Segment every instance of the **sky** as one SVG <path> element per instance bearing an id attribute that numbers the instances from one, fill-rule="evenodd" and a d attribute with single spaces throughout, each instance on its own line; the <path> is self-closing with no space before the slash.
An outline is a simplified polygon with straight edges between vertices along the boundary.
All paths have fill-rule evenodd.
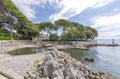
<path id="1" fill-rule="evenodd" d="M 120 4 L 120 0 L 12 0 L 13 2 L 26 17 L 33 22 L 36 23 L 44 22 L 49 21 L 54 22 L 55 20 L 62 19 L 66 19 L 70 21 L 77 22 L 78 22 L 86 26 L 90 26 L 96 29 L 98 29 L 97 30 L 99 34 L 98 38 L 105 39 L 120 39 Z"/>

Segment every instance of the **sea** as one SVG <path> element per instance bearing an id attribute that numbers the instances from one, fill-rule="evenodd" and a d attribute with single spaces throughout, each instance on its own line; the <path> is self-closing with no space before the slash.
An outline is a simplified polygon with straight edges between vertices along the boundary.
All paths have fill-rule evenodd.
<path id="1" fill-rule="evenodd" d="M 97 47 L 92 47 L 88 50 L 76 50 L 72 49 L 67 51 L 67 52 L 71 53 L 72 56 L 78 59 L 84 63 L 88 65 L 95 71 L 101 71 L 109 73 L 117 77 L 117 79 L 120 79 L 120 46 L 113 46 L 115 47 L 107 46 L 95 46 Z M 112 39 L 97 39 L 96 41 L 99 43 L 112 44 Z M 85 56 L 92 56 L 94 58 L 94 62 L 86 62 L 84 59 Z M 120 39 L 114 39 L 114 41 L 115 43 L 120 45 Z"/>

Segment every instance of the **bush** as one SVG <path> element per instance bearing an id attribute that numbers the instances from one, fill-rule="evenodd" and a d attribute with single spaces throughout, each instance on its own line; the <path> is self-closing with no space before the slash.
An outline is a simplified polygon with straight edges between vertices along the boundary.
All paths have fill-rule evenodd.
<path id="1" fill-rule="evenodd" d="M 17 40 L 21 40 L 19 36 L 12 36 L 14 37 L 8 36 L 0 36 L 0 40 L 11 40 L 12 39 Z"/>
<path id="2" fill-rule="evenodd" d="M 57 41 L 59 37 L 57 34 L 50 34 L 49 39 L 51 41 Z"/>
<path id="3" fill-rule="evenodd" d="M 0 36 L 0 40 L 11 40 L 11 37 L 9 36 Z"/>

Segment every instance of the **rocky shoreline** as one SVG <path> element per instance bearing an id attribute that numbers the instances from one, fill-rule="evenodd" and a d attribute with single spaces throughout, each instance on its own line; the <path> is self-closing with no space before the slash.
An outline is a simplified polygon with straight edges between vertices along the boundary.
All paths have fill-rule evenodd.
<path id="1" fill-rule="evenodd" d="M 25 79 L 115 79 L 117 78 L 108 73 L 102 72 L 95 72 L 88 66 L 84 64 L 83 64 L 79 61 L 74 58 L 73 59 L 70 55 L 63 52 L 59 51 L 55 48 L 52 49 L 54 50 L 49 51 L 51 52 L 46 53 L 46 55 L 45 59 L 36 63 L 34 63 L 34 65 L 30 67 L 29 71 L 27 72 L 26 73 L 26 74 L 24 78 Z"/>

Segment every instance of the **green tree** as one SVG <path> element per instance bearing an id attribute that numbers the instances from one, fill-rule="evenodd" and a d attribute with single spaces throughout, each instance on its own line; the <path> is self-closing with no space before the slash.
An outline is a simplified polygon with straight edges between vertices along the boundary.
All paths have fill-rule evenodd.
<path id="1" fill-rule="evenodd" d="M 60 29 L 62 29 L 63 33 L 65 32 L 68 27 L 70 27 L 70 22 L 68 20 L 62 19 L 58 19 L 60 20 L 55 21 L 55 25 Z"/>
<path id="2" fill-rule="evenodd" d="M 76 22 L 71 22 L 71 26 L 72 28 L 76 28 L 76 31 L 74 32 L 77 32 L 77 38 L 86 38 L 85 34 L 84 33 L 84 25 L 80 24 Z"/>
<path id="3" fill-rule="evenodd" d="M 68 26 L 65 32 L 61 34 L 61 40 L 68 40 L 66 41 L 72 40 L 83 39 L 87 38 L 88 39 L 93 39 L 98 36 L 98 34 L 96 30 L 94 28 L 90 27 L 86 27 L 83 25 L 76 22 L 72 22 L 71 21 L 70 26 L 69 28 Z"/>
<path id="4" fill-rule="evenodd" d="M 1 0 L 0 3 L 1 14 L 4 14 L 6 17 L 6 23 L 8 23 L 11 33 L 10 34 L 12 38 L 12 32 L 13 28 L 12 27 L 16 20 L 15 17 L 14 13 L 18 11 L 19 11 L 16 7 L 11 1 L 12 0 Z"/>
<path id="5" fill-rule="evenodd" d="M 32 37 L 37 36 L 35 35 L 39 33 L 37 29 L 37 26 L 35 25 L 30 21 L 26 18 L 27 17 L 23 15 L 19 10 L 13 3 L 11 0 L 0 0 L 0 15 L 4 15 L 5 19 L 3 20 L 1 20 L 1 24 L 5 21 L 9 26 L 9 27 L 11 31 L 10 36 L 11 34 L 11 38 L 13 36 L 12 33 L 13 28 L 15 30 L 20 34 L 17 35 L 21 35 L 22 39 L 24 37 L 30 37 L 29 35 L 31 35 L 31 38 Z"/>
<path id="6" fill-rule="evenodd" d="M 49 22 L 43 22 L 39 24 L 40 31 L 44 30 L 45 31 L 47 32 L 47 36 L 48 35 L 53 31 L 57 29 L 57 28 L 53 23 Z"/>
<path id="7" fill-rule="evenodd" d="M 91 27 L 87 26 L 86 28 L 85 26 L 85 31 L 84 32 L 88 40 L 89 39 L 93 39 L 98 36 L 98 34 L 97 30 Z"/>
<path id="8" fill-rule="evenodd" d="M 68 28 L 67 33 L 67 34 L 69 37 L 68 41 L 69 40 L 75 40 L 78 36 L 79 33 L 77 29 L 75 28 Z"/>
<path id="9" fill-rule="evenodd" d="M 57 41 L 59 37 L 57 34 L 50 34 L 49 39 L 51 41 Z"/>
<path id="10" fill-rule="evenodd" d="M 68 41 L 69 39 L 69 37 L 67 33 L 62 33 L 60 37 L 60 40 L 64 41 Z"/>
<path id="11" fill-rule="evenodd" d="M 35 37 L 39 34 L 39 30 L 37 26 L 36 25 L 31 23 L 32 22 L 27 22 L 29 23 L 24 23 L 23 26 L 21 24 L 20 27 L 18 29 L 18 33 L 20 34 L 22 39 L 31 39 Z"/>

